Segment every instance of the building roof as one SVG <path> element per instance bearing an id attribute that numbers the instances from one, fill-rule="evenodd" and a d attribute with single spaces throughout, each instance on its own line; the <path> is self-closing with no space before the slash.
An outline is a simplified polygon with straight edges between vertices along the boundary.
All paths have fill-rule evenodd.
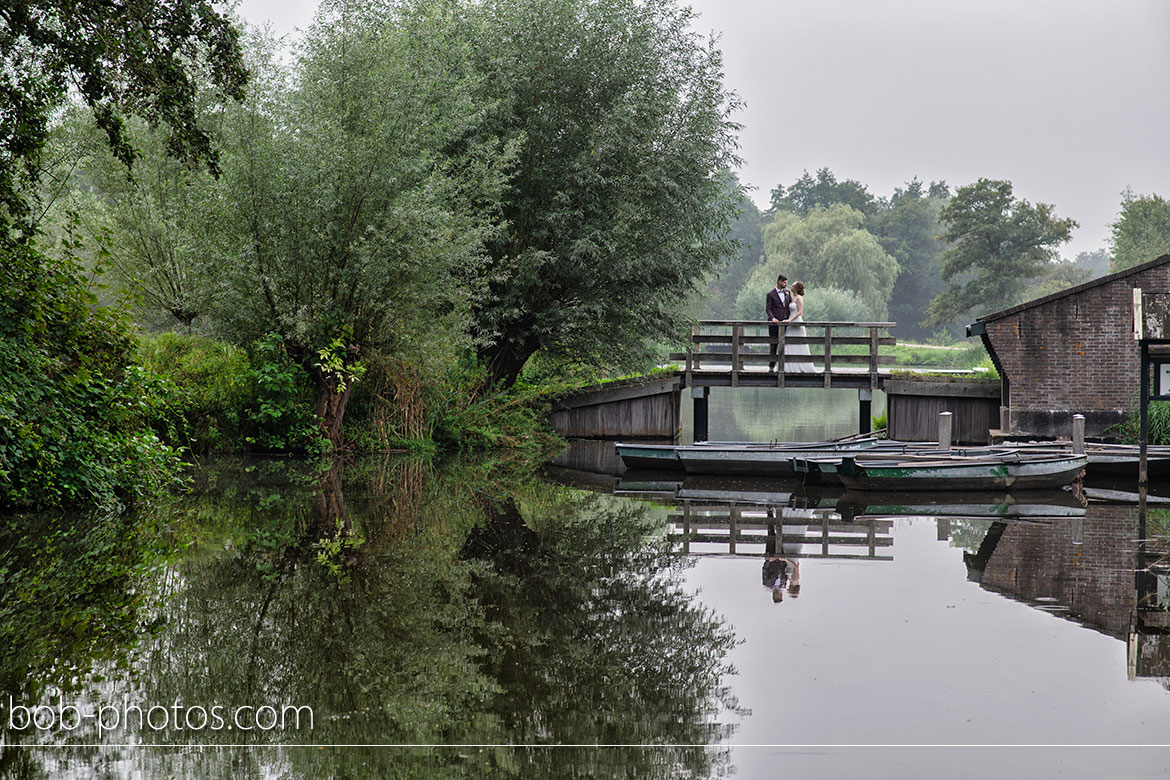
<path id="1" fill-rule="evenodd" d="M 1022 303 L 1012 307 L 990 314 L 977 317 L 976 322 L 987 322 L 1013 315 L 1021 311 L 1043 305 L 1064 297 L 1079 294 L 1083 292 L 1142 272 L 1165 264 L 1170 263 L 1170 254 L 1165 254 L 1147 263 L 1129 268 L 1091 280 L 1085 283 L 1068 288 L 1046 296 Z"/>

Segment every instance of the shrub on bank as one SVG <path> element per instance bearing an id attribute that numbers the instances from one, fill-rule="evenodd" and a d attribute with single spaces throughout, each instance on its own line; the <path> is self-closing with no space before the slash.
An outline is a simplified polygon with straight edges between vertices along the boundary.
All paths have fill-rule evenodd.
<path id="1" fill-rule="evenodd" d="M 169 441 L 198 453 L 262 452 L 321 453 L 326 445 L 319 435 L 313 408 L 314 390 L 309 374 L 285 352 L 279 336 L 270 335 L 253 346 L 251 351 L 205 337 L 165 333 L 143 338 L 141 352 L 145 366 L 159 377 L 168 389 L 167 402 L 151 419 L 156 430 Z"/>
<path id="2" fill-rule="evenodd" d="M 181 463 L 175 450 L 163 442 L 147 422 L 164 402 L 165 387 L 137 365 L 129 325 L 121 315 L 97 304 L 84 271 L 73 257 L 50 258 L 28 245 L 8 246 L 0 257 L 0 370 L 0 508 L 95 506 L 111 510 L 163 491 L 177 481 Z"/>

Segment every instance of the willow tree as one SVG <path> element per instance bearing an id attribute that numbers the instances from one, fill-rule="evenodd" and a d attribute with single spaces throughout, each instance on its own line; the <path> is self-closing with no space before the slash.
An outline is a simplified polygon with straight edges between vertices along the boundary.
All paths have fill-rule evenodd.
<path id="1" fill-rule="evenodd" d="M 737 211 L 720 174 L 735 163 L 735 124 L 728 118 L 737 101 L 723 88 L 721 56 L 713 43 L 692 32 L 693 13 L 674 4 L 631 0 L 489 0 L 477 9 L 481 19 L 472 54 L 484 80 L 478 93 L 487 110 L 479 132 L 516 144 L 517 158 L 501 200 L 502 229 L 487 245 L 486 290 L 472 300 L 471 330 L 480 359 L 503 385 L 513 382 L 530 356 L 540 349 L 551 356 L 600 365 L 629 363 L 646 356 L 650 339 L 678 337 L 686 297 L 714 266 L 733 249 L 726 236 Z"/>
<path id="2" fill-rule="evenodd" d="M 465 33 L 458 10 L 445 3 L 333 3 L 324 3 L 291 72 L 267 60 L 256 63 L 256 87 L 250 101 L 224 116 L 223 186 L 219 227 L 208 239 L 210 313 L 219 330 L 245 343 L 273 331 L 317 379 L 319 415 L 324 433 L 337 443 L 349 393 L 360 372 L 361 357 L 371 346 L 387 351 L 402 349 L 433 325 L 431 318 L 468 294 L 456 281 L 469 277 L 489 221 L 480 215 L 494 198 L 500 154 L 496 143 L 476 141 L 470 130 L 478 112 L 471 97 L 475 84 L 462 65 Z"/>

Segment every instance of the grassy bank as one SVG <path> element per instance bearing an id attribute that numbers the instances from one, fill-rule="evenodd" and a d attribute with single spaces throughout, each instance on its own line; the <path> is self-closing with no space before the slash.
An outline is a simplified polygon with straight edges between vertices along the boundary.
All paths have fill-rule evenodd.
<path id="1" fill-rule="evenodd" d="M 329 451 L 329 443 L 319 435 L 314 409 L 316 390 L 310 373 L 287 354 L 278 338 L 269 337 L 246 349 L 204 337 L 169 333 L 142 337 L 139 355 L 146 370 L 158 378 L 163 402 L 155 405 L 149 423 L 164 441 L 198 454 L 267 453 L 318 455 Z M 426 454 L 467 453 L 498 448 L 540 451 L 558 443 L 545 421 L 550 401 L 561 389 L 556 386 L 522 382 L 509 391 L 499 392 L 488 385 L 486 372 L 464 364 L 429 368 L 375 354 L 364 358 L 365 373 L 350 397 L 345 419 L 345 448 L 349 453 L 411 451 Z"/>

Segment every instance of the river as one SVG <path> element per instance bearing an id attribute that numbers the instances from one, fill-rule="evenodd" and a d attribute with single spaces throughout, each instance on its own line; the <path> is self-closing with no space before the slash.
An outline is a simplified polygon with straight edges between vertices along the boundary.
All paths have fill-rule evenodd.
<path id="1" fill-rule="evenodd" d="M 784 483 L 626 485 L 611 473 L 563 467 L 598 462 L 596 454 L 565 454 L 547 470 L 506 461 L 436 465 L 404 459 L 314 464 L 278 459 L 228 459 L 201 464 L 192 493 L 143 517 L 24 516 L 7 519 L 1 539 L 3 674 L 0 775 L 6 778 L 549 778 L 806 777 L 1129 777 L 1162 775 L 1170 763 L 1165 734 L 1170 718 L 1170 660 L 1161 559 L 1170 510 L 1084 502 L 1068 493 L 1016 503 L 1006 497 L 939 495 L 893 506 Z M 713 439 L 822 439 L 856 431 L 856 393 L 766 390 L 710 401 Z M 799 590 L 764 588 L 760 563 L 769 548 L 800 562 Z"/>

